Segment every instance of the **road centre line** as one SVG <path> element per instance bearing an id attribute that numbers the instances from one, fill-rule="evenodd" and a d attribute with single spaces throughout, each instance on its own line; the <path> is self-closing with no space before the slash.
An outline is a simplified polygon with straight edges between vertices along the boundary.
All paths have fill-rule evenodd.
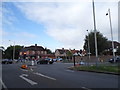
<path id="1" fill-rule="evenodd" d="M 35 74 L 46 78 L 53 80 L 57 80 L 54 78 L 50 77 L 37 72 L 33 74 Z"/>
<path id="2" fill-rule="evenodd" d="M 3 82 L 1 78 L 0 77 L 0 81 L 2 84 L 4 89 L 7 90 L 8 90 L 6 86 Z"/>
<path id="3" fill-rule="evenodd" d="M 25 74 L 21 74 L 23 75 L 18 76 L 23 79 L 32 85 L 38 84 L 37 83 L 29 79 L 24 77 L 25 75 L 27 77 L 29 75 Z"/>

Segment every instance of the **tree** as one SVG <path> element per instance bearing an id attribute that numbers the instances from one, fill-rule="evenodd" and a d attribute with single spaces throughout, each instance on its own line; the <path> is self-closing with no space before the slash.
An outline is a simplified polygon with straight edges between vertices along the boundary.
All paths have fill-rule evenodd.
<path id="1" fill-rule="evenodd" d="M 66 54 L 68 57 L 68 59 L 72 59 L 73 54 L 69 51 L 67 51 Z"/>
<path id="2" fill-rule="evenodd" d="M 48 54 L 52 54 L 52 51 L 50 49 L 46 49 L 47 53 Z"/>
<path id="3" fill-rule="evenodd" d="M 13 59 L 13 50 L 14 46 L 10 46 L 6 48 L 8 49 L 5 50 L 5 58 L 12 59 Z M 15 59 L 18 59 L 19 58 L 19 54 L 20 50 L 24 47 L 23 46 L 15 45 Z"/>
<path id="4" fill-rule="evenodd" d="M 98 55 L 102 54 L 103 51 L 107 49 L 108 49 L 108 39 L 107 38 L 103 36 L 103 34 L 97 31 L 96 34 L 97 39 L 97 43 Z M 89 41 L 90 49 L 90 53 L 93 55 L 95 55 L 95 42 L 94 33 L 92 30 L 89 34 Z M 88 37 L 86 34 L 85 41 L 83 48 L 88 52 Z"/>

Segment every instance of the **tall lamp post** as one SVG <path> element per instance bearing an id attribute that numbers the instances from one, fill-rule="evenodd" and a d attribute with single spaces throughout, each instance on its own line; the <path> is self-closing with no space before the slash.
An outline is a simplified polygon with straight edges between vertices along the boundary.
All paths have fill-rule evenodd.
<path id="1" fill-rule="evenodd" d="M 95 13 L 94 0 L 92 0 L 93 10 L 93 14 L 94 26 L 94 32 L 95 42 L 95 46 L 96 58 L 96 65 L 97 67 L 98 57 L 98 53 L 97 44 L 96 31 L 96 26 Z"/>
<path id="2" fill-rule="evenodd" d="M 89 38 L 89 34 L 88 30 L 86 30 L 88 33 L 88 49 L 89 59 L 90 61 L 90 49 Z"/>
<path id="3" fill-rule="evenodd" d="M 112 45 L 112 48 L 114 60 L 115 63 L 115 56 L 114 47 L 113 36 L 112 27 L 111 16 L 110 9 L 108 9 L 108 13 L 105 14 L 108 15 L 109 15 L 109 19 L 111 32 Z"/>
<path id="4" fill-rule="evenodd" d="M 13 41 L 14 45 L 13 46 L 13 61 L 15 57 L 15 41 Z M 10 39 L 9 41 L 11 41 Z"/>

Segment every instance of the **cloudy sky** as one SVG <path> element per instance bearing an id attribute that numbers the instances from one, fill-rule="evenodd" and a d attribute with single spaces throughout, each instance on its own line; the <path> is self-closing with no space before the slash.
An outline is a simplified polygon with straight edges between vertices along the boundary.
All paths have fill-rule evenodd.
<path id="1" fill-rule="evenodd" d="M 36 0 L 20 0 L 22 1 L 17 0 L 15 3 L 15 0 L 10 0 L 12 1 L 8 2 L 9 0 L 2 2 L 1 10 L 0 8 L 0 13 L 2 13 L 2 15 L 0 15 L 0 18 L 2 18 L 2 25 L 0 25 L 0 35 L 2 35 L 2 40 L 0 41 L 4 47 L 8 47 L 9 45 L 13 45 L 13 42 L 18 45 L 30 46 L 31 45 L 37 44 L 50 49 L 53 51 L 58 48 L 65 48 L 70 49 L 68 48 L 75 49 L 82 49 L 84 43 L 85 35 L 87 35 L 87 31 L 85 30 L 89 30 L 89 32 L 94 29 L 93 28 L 93 19 L 92 4 L 91 0 L 73 0 L 70 1 L 66 0 L 57 0 L 55 3 L 55 0 L 45 0 L 44 2 L 41 0 L 40 1 Z M 110 40 L 111 40 L 110 28 L 109 23 L 109 17 L 105 15 L 108 11 L 108 8 L 110 8 L 111 12 L 112 24 L 114 40 L 118 42 L 118 0 L 110 0 L 109 2 L 106 0 L 101 1 L 95 0 L 95 4 L 96 24 L 97 30 L 101 32 L 106 37 Z"/>

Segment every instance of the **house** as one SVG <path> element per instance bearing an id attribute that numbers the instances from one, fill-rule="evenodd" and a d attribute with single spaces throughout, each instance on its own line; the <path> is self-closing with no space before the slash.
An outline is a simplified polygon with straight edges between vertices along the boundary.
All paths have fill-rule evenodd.
<path id="1" fill-rule="evenodd" d="M 47 53 L 47 49 L 42 47 L 43 46 L 37 46 L 37 44 L 34 45 L 36 46 L 31 46 L 22 48 L 19 54 L 19 58 L 22 59 L 36 59 L 48 57 L 54 57 L 54 55 L 53 54 L 49 54 Z"/>
<path id="2" fill-rule="evenodd" d="M 74 50 L 76 49 L 71 50 L 70 48 L 70 50 L 62 48 L 63 49 L 56 49 L 55 52 L 55 57 L 58 58 L 68 59 L 72 59 L 73 55 L 76 55 L 80 57 L 81 56 L 83 55 L 80 54 L 80 50 Z"/>
<path id="3" fill-rule="evenodd" d="M 67 52 L 70 50 L 66 49 L 62 48 L 63 49 L 56 49 L 55 52 L 55 57 L 58 58 L 65 58 L 67 56 Z"/>

